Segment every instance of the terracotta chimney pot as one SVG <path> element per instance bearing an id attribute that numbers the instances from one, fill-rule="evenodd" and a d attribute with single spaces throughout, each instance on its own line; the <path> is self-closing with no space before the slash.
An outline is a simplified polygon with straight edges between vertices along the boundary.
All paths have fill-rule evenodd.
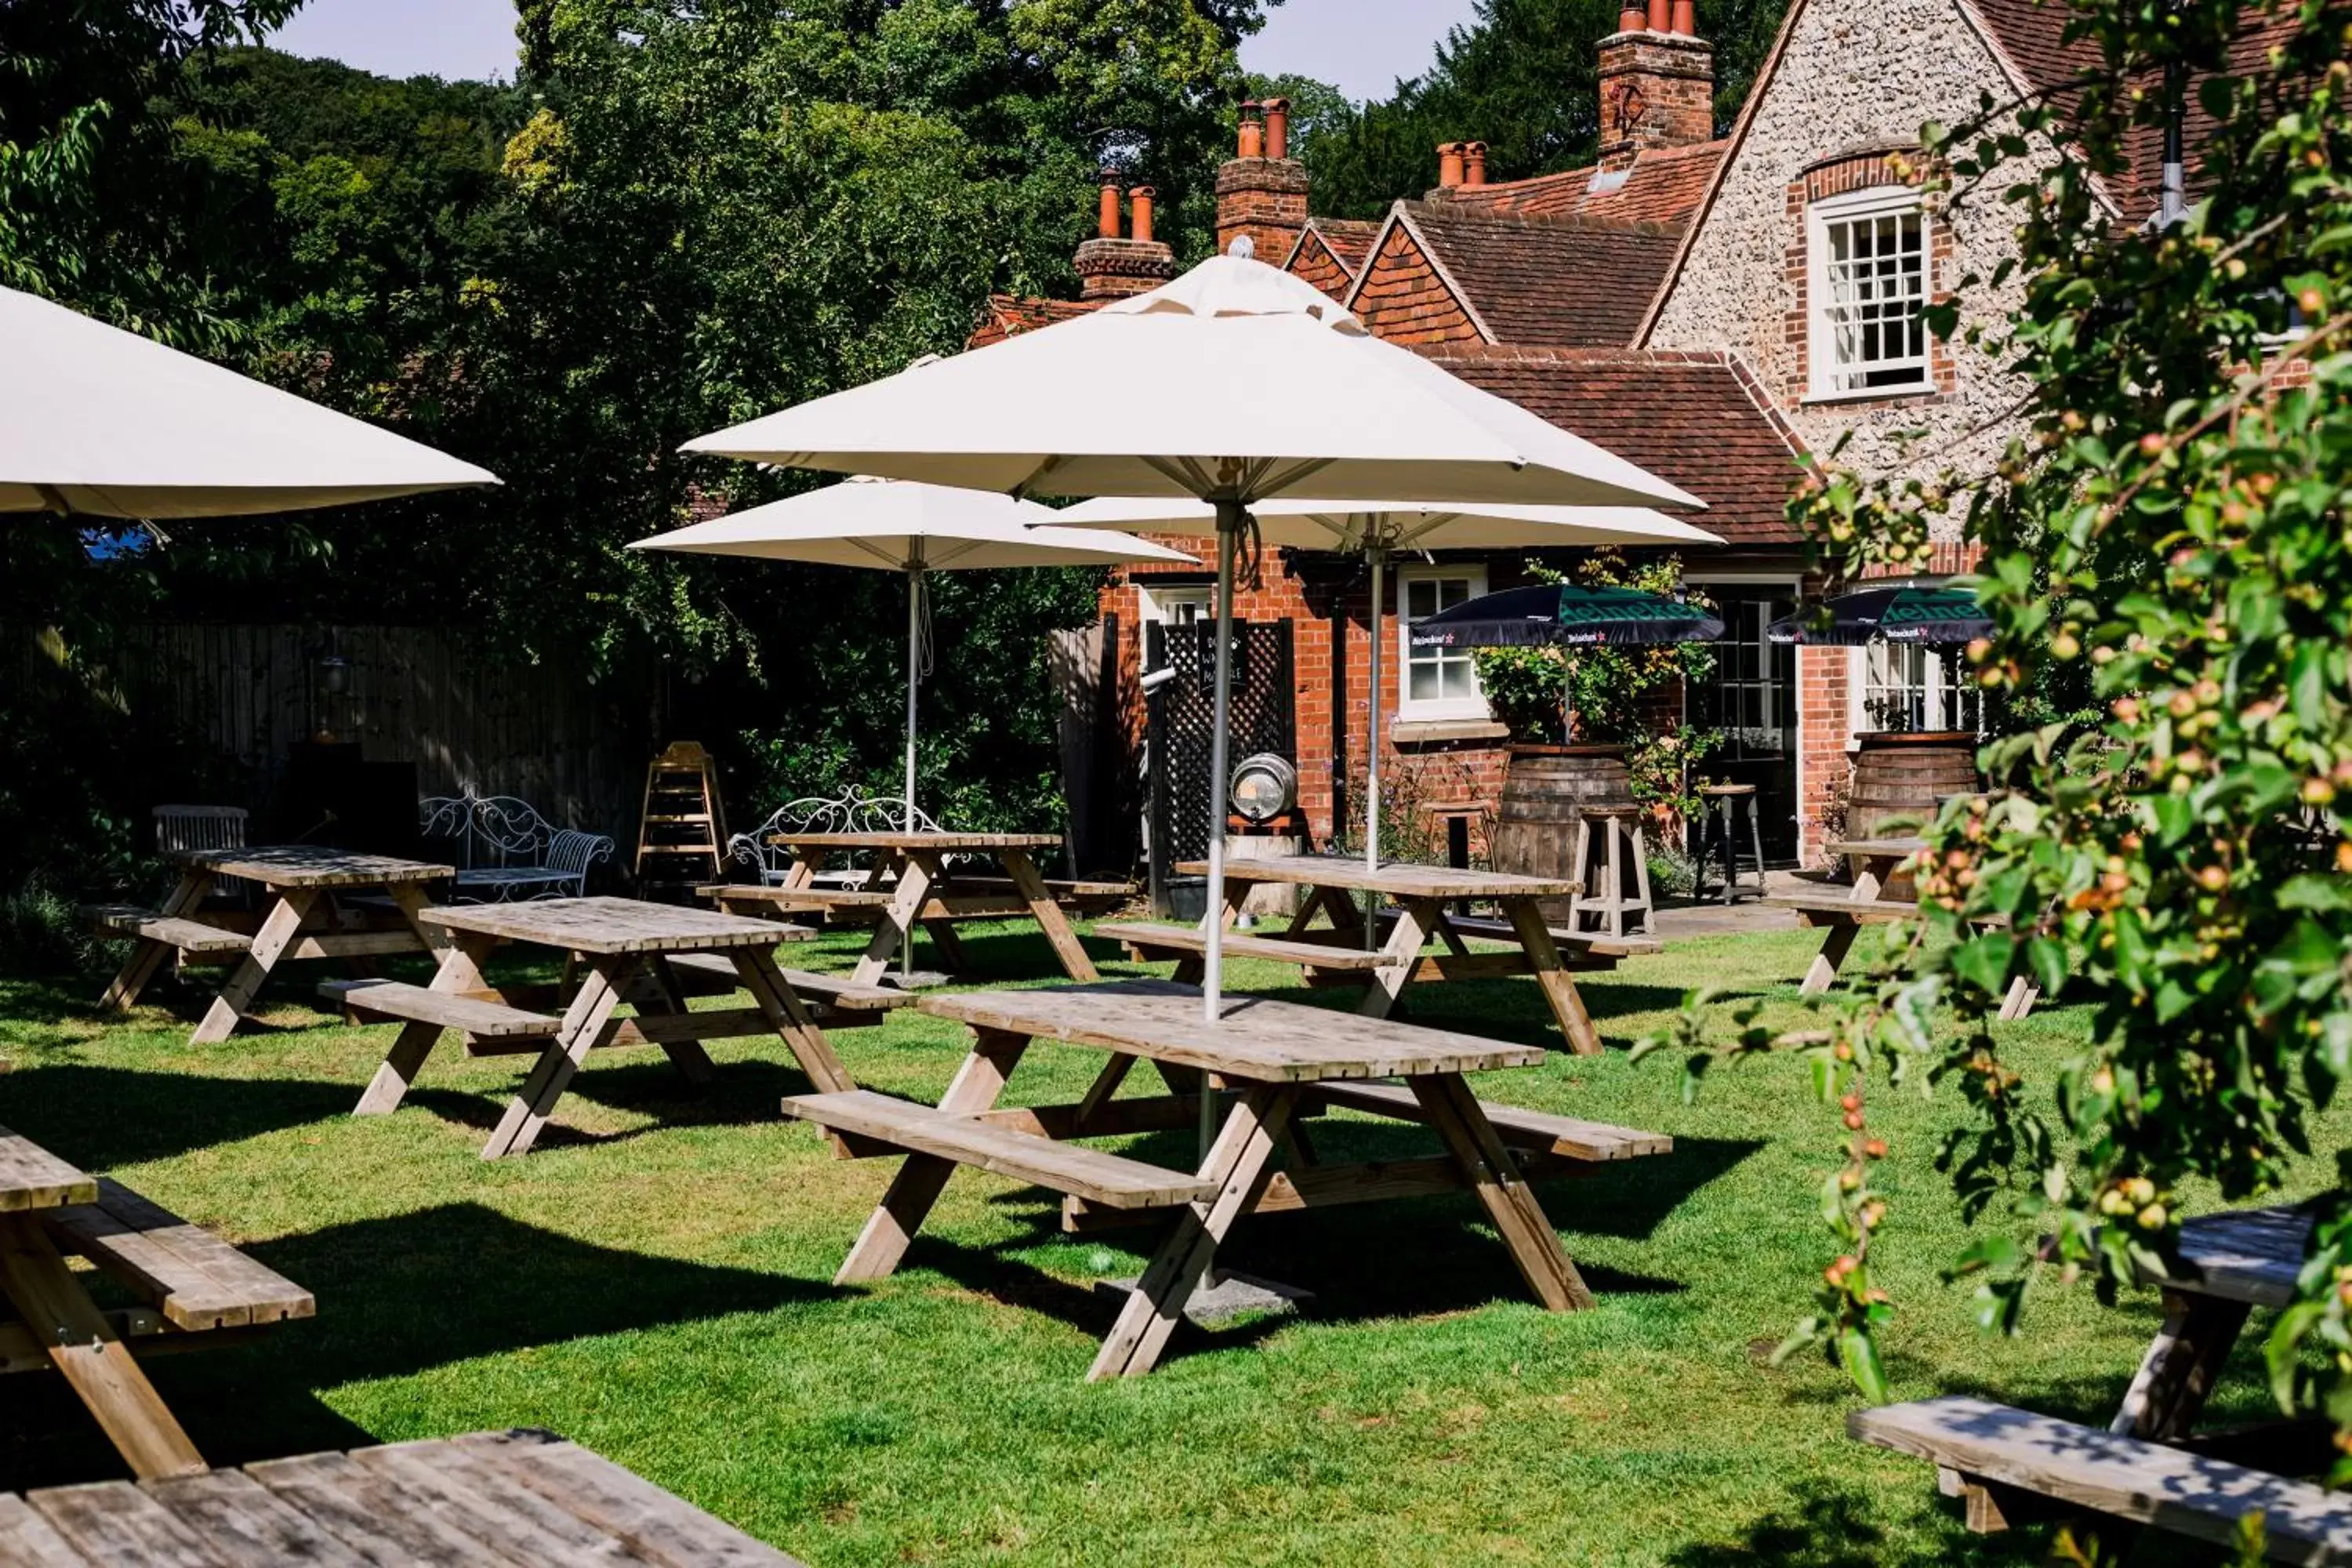
<path id="1" fill-rule="evenodd" d="M 1473 188 L 1484 186 L 1487 184 L 1486 163 L 1488 145 L 1482 142 L 1472 142 L 1465 145 L 1465 185 Z"/>
<path id="2" fill-rule="evenodd" d="M 1290 107 L 1289 100 L 1283 97 L 1264 101 L 1263 107 L 1265 117 L 1264 142 L 1265 157 L 1275 160 L 1287 159 L 1287 124 Z"/>
<path id="3" fill-rule="evenodd" d="M 1444 188 L 1454 188 L 1464 184 L 1465 174 L 1465 144 L 1459 142 L 1439 144 L 1437 149 L 1440 158 L 1439 185 Z"/>
<path id="4" fill-rule="evenodd" d="M 1155 187 L 1139 184 L 1129 191 L 1131 226 L 1131 238 L 1138 243 L 1150 243 L 1153 237 L 1152 228 L 1153 203 L 1156 196 Z"/>
<path id="5" fill-rule="evenodd" d="M 1645 12 L 1640 5 L 1628 5 L 1622 9 L 1618 23 L 1618 31 L 1622 33 L 1643 31 L 1645 26 Z"/>
<path id="6" fill-rule="evenodd" d="M 1118 171 L 1107 169 L 1100 174 L 1101 187 L 1099 198 L 1098 237 L 1116 240 L 1120 235 L 1120 196 Z"/>
<path id="7" fill-rule="evenodd" d="M 1646 21 L 1646 30 L 1658 33 L 1666 33 L 1672 31 L 1671 16 L 1671 0 L 1647 0 Z"/>
<path id="8" fill-rule="evenodd" d="M 1263 105 L 1252 100 L 1242 104 L 1239 122 L 1237 156 L 1243 159 L 1253 159 L 1264 156 L 1265 125 L 1262 118 Z"/>
<path id="9" fill-rule="evenodd" d="M 1672 29 L 1674 33 L 1686 37 L 1696 37 L 1695 0 L 1674 0 L 1672 10 Z"/>

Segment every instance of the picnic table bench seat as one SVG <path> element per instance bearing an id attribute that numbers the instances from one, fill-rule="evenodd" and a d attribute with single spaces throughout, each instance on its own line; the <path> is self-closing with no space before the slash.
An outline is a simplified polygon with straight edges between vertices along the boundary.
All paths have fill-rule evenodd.
<path id="1" fill-rule="evenodd" d="M 857 984 L 849 976 L 782 967 L 780 973 L 795 992 L 845 1013 L 879 1013 L 911 1005 L 917 999 L 914 994 L 899 988 Z M 726 982 L 730 990 L 740 984 L 740 977 L 731 961 L 718 954 L 683 954 L 670 957 L 671 968 L 698 978 Z"/>
<path id="2" fill-rule="evenodd" d="M 1220 946 L 1227 955 L 1256 958 L 1320 969 L 1353 972 L 1374 972 L 1389 962 L 1384 953 L 1339 941 L 1296 937 L 1267 937 L 1229 931 Z M 1097 925 L 1096 935 L 1121 941 L 1139 957 L 1157 952 L 1205 952 L 1208 936 L 1197 927 L 1179 924 L 1137 922 Z"/>
<path id="3" fill-rule="evenodd" d="M 81 907 L 78 914 L 95 931 L 102 934 L 142 939 L 176 949 L 184 955 L 245 954 L 252 945 L 250 936 L 206 921 L 172 915 L 133 905 L 118 903 Z"/>
<path id="4" fill-rule="evenodd" d="M 544 1431 L 515 1430 L 296 1457 L 134 1483 L 121 1480 L 0 1495 L 0 1568 L 122 1568 L 132 1565 L 209 1568 L 301 1563 L 336 1568 L 394 1563 L 426 1567 L 498 1563 L 548 1568 L 627 1563 L 666 1568 L 801 1568 L 797 1562 L 589 1450 Z"/>
<path id="5" fill-rule="evenodd" d="M 434 991 L 425 986 L 381 979 L 362 978 L 325 981 L 317 989 L 322 998 L 357 1013 L 458 1030 L 481 1039 L 547 1039 L 559 1032 L 562 1019 L 463 994 Z"/>
<path id="6" fill-rule="evenodd" d="M 1849 1435 L 1857 1440 L 1930 1460 L 1937 1465 L 1946 1489 L 1967 1499 L 1969 1528 L 1983 1532 L 2007 1528 L 2002 1494 L 2025 1494 L 2225 1546 L 2235 1542 L 2239 1518 L 2256 1511 L 2264 1514 L 2269 1559 L 2312 1564 L 2352 1563 L 2352 1500 L 2320 1487 L 2150 1440 L 2049 1417 L 1973 1397 L 1949 1396 L 1856 1412 L 1848 1418 Z"/>
<path id="7" fill-rule="evenodd" d="M 313 1294 L 206 1230 L 187 1222 L 111 1179 L 100 1177 L 94 1201 L 42 1211 L 40 1218 L 61 1252 L 79 1256 L 144 1300 L 171 1330 L 190 1332 L 255 1326 L 315 1315 Z"/>
<path id="8" fill-rule="evenodd" d="M 1506 1143 L 1515 1148 L 1586 1163 L 1604 1163 L 1671 1153 L 1674 1142 L 1670 1136 L 1515 1107 L 1481 1099 L 1481 1110 Z M 1408 1086 L 1377 1082 L 1318 1084 L 1306 1097 L 1313 1102 L 1366 1111 L 1389 1118 L 1426 1121 L 1428 1112 Z"/>
<path id="9" fill-rule="evenodd" d="M 1841 891 L 1818 892 L 1791 892 L 1769 894 L 1759 900 L 1762 907 L 1792 910 L 1809 918 L 1809 923 L 1885 923 L 1919 918 L 1919 906 L 1909 900 L 1862 900 Z"/>
<path id="10" fill-rule="evenodd" d="M 890 1152 L 912 1152 L 987 1170 L 1111 1209 L 1171 1208 L 1213 1196 L 1219 1185 L 1193 1175 L 1073 1143 L 1012 1130 L 994 1122 L 866 1090 L 790 1097 L 782 1102 L 785 1114 L 852 1139 L 866 1139 L 888 1145 Z"/>
<path id="11" fill-rule="evenodd" d="M 1549 932 L 1556 945 L 1592 958 L 1615 958 L 1654 955 L 1664 951 L 1663 943 L 1654 938 L 1642 935 L 1612 935 L 1599 931 L 1577 931 L 1551 926 Z M 1501 919 L 1448 913 L 1446 922 L 1460 936 L 1517 945 L 1520 938 L 1510 921 Z M 1394 917 L 1384 910 L 1382 920 L 1384 924 Z"/>

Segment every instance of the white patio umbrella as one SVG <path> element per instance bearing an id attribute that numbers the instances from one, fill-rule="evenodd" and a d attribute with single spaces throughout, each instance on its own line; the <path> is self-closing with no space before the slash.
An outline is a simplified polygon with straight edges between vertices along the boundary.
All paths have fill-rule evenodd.
<path id="1" fill-rule="evenodd" d="M 1053 528 L 1055 512 L 1034 503 L 969 489 L 866 478 L 853 479 L 632 543 L 630 549 L 738 556 L 900 572 L 908 581 L 905 796 L 910 827 L 915 817 L 919 684 L 928 597 L 923 579 L 935 571 L 1016 567 L 1108 565 L 1150 561 L 1198 565 L 1192 556 L 1139 540 L 1108 541 L 1100 531 Z"/>
<path id="2" fill-rule="evenodd" d="M 1381 689 L 1386 562 L 1397 552 L 1419 549 L 1500 549 L 1591 546 L 1720 545 L 1720 537 L 1653 510 L 1627 507 L 1557 507 L 1352 502 L 1279 497 L 1253 508 L 1264 542 L 1280 546 L 1364 554 L 1370 567 L 1370 653 L 1365 862 L 1368 871 L 1378 869 L 1381 791 Z M 1216 510 L 1205 503 L 1108 498 L 1080 503 L 1052 514 L 1060 526 L 1152 533 L 1206 534 L 1216 531 Z"/>
<path id="3" fill-rule="evenodd" d="M 1227 765 L 1234 550 L 1254 503 L 1292 493 L 1370 501 L 1412 495 L 1435 501 L 1568 505 L 1701 505 L 1694 497 L 1516 405 L 1470 385 L 1408 351 L 1377 340 L 1319 289 L 1243 254 L 1211 258 L 1161 289 L 1110 303 L 1092 314 L 952 357 L 921 362 L 897 374 L 696 439 L 686 449 L 819 469 L 872 473 L 1019 495 L 1188 497 L 1215 504 L 1219 536 L 1215 724 L 1212 748 L 1211 823 L 1220 820 Z M 1221 1017 L 1222 925 L 1211 919 L 1203 976 L 1204 1013 L 1213 1025 Z M 1210 834 L 1210 909 L 1222 907 L 1223 835 Z"/>
<path id="4" fill-rule="evenodd" d="M 300 510 L 499 482 L 495 475 L 414 441 L 27 293 L 0 288 L 0 510 L 130 519 L 195 518 Z"/>

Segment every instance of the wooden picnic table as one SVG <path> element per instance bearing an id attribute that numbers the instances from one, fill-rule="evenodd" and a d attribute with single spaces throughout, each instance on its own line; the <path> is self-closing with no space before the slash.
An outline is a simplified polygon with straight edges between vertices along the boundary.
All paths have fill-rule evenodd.
<path id="1" fill-rule="evenodd" d="M 1470 1093 L 1464 1074 L 1541 1064 L 1545 1050 L 1269 999 L 1225 997 L 1218 1024 L 1203 1020 L 1200 992 L 1168 981 L 1131 981 L 1063 987 L 924 996 L 921 1010 L 971 1026 L 975 1045 L 936 1109 L 866 1091 L 789 1098 L 786 1113 L 827 1128 L 850 1157 L 906 1156 L 836 1277 L 837 1284 L 879 1280 L 895 1270 L 957 1164 L 972 1164 L 1063 1192 L 1067 1226 L 1174 1218 L 1088 1372 L 1089 1379 L 1143 1374 L 1154 1365 L 1217 1248 L 1241 1216 L 1467 1189 L 1475 1194 L 1537 1300 L 1554 1311 L 1591 1307 L 1593 1299 L 1528 1185 L 1530 1179 L 1587 1172 L 1599 1163 L 1669 1152 L 1669 1138 L 1484 1103 Z M 1355 1164 L 1322 1164 L 1301 1121 L 1336 1106 L 1428 1124 L 1443 1144 L 1438 1157 Z M 1033 1039 L 1106 1051 L 1108 1058 L 1084 1098 L 1075 1104 L 998 1110 L 998 1099 Z M 1174 1171 L 1069 1141 L 1200 1123 L 1204 1094 L 1225 1110 L 1221 1129 L 1196 1172 Z M 1138 1060 L 1151 1062 L 1171 1092 L 1159 1097 L 1113 1098 Z"/>
<path id="2" fill-rule="evenodd" d="M 801 1568 L 793 1559 L 591 1451 L 541 1430 L 510 1430 L 257 1461 L 241 1468 L 48 1489 L 0 1496 L 0 1568 L 268 1568 L 295 1563 L 342 1568 L 391 1563 L 442 1568 L 495 1563 L 522 1568 L 571 1568 L 626 1563 L 667 1568 Z"/>
<path id="3" fill-rule="evenodd" d="M 1848 1423 L 1853 1436 L 1935 1461 L 1944 1492 L 1963 1498 L 1969 1529 L 1992 1532 L 2028 1518 L 2089 1510 L 2227 1546 L 2236 1541 L 2239 1518 L 2252 1511 L 2266 1515 L 2267 1556 L 2294 1563 L 2352 1562 L 2352 1511 L 2339 1493 L 2223 1456 L 2225 1450 L 2268 1458 L 2265 1442 L 2293 1432 L 2292 1423 L 2201 1437 L 2193 1430 L 2253 1306 L 2282 1307 L 2294 1300 L 2313 1218 L 2297 1208 L 2223 1211 L 2190 1219 L 2180 1227 L 2179 1276 L 2151 1279 L 2162 1292 L 2165 1319 L 2105 1431 L 1969 1396 L 1948 1396 L 1856 1413 Z"/>
<path id="4" fill-rule="evenodd" d="M 313 1314 L 311 1294 L 215 1237 L 110 1181 L 87 1174 L 24 1137 L 0 1128 L 0 1293 L 14 1316 L 0 1316 L 0 1373 L 58 1372 L 137 1476 L 145 1479 L 202 1472 L 206 1464 L 139 1365 L 146 1354 L 209 1342 L 226 1342 L 275 1321 Z M 94 1275 L 69 1268 L 66 1255 L 80 1256 L 100 1275 L 140 1300 L 138 1308 L 101 1310 L 84 1286 Z"/>
<path id="5" fill-rule="evenodd" d="M 1359 1011 L 1370 1017 L 1387 1016 L 1412 983 L 1534 974 L 1567 1043 L 1579 1054 L 1599 1053 L 1601 1039 L 1574 984 L 1570 971 L 1612 970 L 1622 957 L 1661 951 L 1653 939 L 1554 931 L 1546 922 L 1539 901 L 1573 894 L 1571 881 L 1518 874 L 1396 863 L 1370 868 L 1354 858 L 1300 854 L 1227 861 L 1223 952 L 1300 965 L 1311 984 L 1354 984 L 1365 987 Z M 1175 979 L 1188 983 L 1199 980 L 1206 945 L 1206 921 L 1200 927 L 1135 923 L 1100 926 L 1097 934 L 1123 940 L 1139 952 L 1179 952 Z M 1278 937 L 1231 931 L 1251 887 L 1261 882 L 1307 888 L 1307 897 Z M 1396 905 L 1385 941 L 1369 942 L 1353 892 L 1366 892 Z M 1491 903 L 1502 912 L 1500 921 L 1473 919 L 1445 906 L 1465 900 Z M 1467 937 L 1516 942 L 1516 950 L 1472 953 Z M 1179 867 L 1186 874 L 1203 873 L 1205 862 Z M 1424 953 L 1432 940 L 1443 943 L 1444 952 Z M 1329 925 L 1312 929 L 1318 913 Z"/>
<path id="6" fill-rule="evenodd" d="M 335 982 L 325 988 L 340 1005 L 404 1023 L 354 1113 L 383 1114 L 396 1107 L 443 1031 L 456 1030 L 476 1054 L 537 1054 L 538 1060 L 481 1152 L 492 1159 L 528 1152 L 590 1050 L 601 1046 L 658 1045 L 693 1084 L 707 1082 L 715 1071 L 701 1041 L 757 1035 L 779 1037 L 819 1089 L 848 1089 L 853 1083 L 800 993 L 827 988 L 826 976 L 787 977 L 772 956 L 775 945 L 795 934 L 787 927 L 701 909 L 601 897 L 495 905 L 446 906 L 421 910 L 418 920 L 440 940 L 442 960 L 429 988 L 377 981 Z M 586 972 L 561 1017 L 523 1010 L 488 984 L 479 965 L 499 942 L 551 948 L 585 961 Z M 698 956 L 720 958 L 756 1005 L 751 1009 L 689 1012 L 681 968 Z M 623 1023 L 612 1016 L 625 999 L 638 1016 Z M 854 1005 L 885 1005 L 856 994 Z"/>
<path id="7" fill-rule="evenodd" d="M 1853 887 L 1843 895 L 1826 890 L 1774 894 L 1761 900 L 1767 906 L 1797 911 L 1808 924 L 1825 928 L 1822 943 L 1801 984 L 1801 995 L 1820 994 L 1834 984 L 1843 963 L 1863 926 L 1916 919 L 1919 911 L 1916 898 L 1894 891 L 1897 881 L 1909 882 L 1905 864 L 1928 847 L 1924 837 L 1904 836 L 1831 841 L 1825 846 L 1830 854 L 1845 858 L 1853 868 Z M 1998 1015 L 2002 1019 L 2021 1019 L 2031 1013 L 2039 997 L 2038 988 L 2021 976 L 2012 981 Z"/>
<path id="8" fill-rule="evenodd" d="M 1047 881 L 1035 864 L 1032 852 L 1059 847 L 1062 838 L 1055 834 L 877 830 L 844 832 L 784 831 L 769 840 L 793 857 L 781 884 L 719 884 L 699 889 L 730 911 L 823 912 L 827 918 L 873 922 L 873 935 L 852 976 L 859 984 L 877 984 L 919 923 L 930 935 L 950 968 L 964 969 L 955 921 L 1029 917 L 1040 927 L 1066 975 L 1078 982 L 1099 978 L 1066 918 L 1064 905 L 1116 904 L 1129 896 L 1124 884 Z M 820 884 L 819 879 L 839 856 L 864 852 L 876 857 L 862 885 L 845 888 Z M 975 876 L 946 865 L 946 856 L 988 857 L 1004 872 L 1002 878 Z"/>
<path id="9" fill-rule="evenodd" d="M 417 921 L 428 905 L 425 885 L 455 876 L 451 866 L 352 852 L 317 845 L 179 850 L 169 856 L 183 867 L 179 883 L 157 910 L 110 904 L 84 910 L 103 931 L 134 938 L 133 950 L 100 1000 L 101 1008 L 128 1011 L 167 955 L 234 961 L 235 967 L 191 1037 L 192 1043 L 215 1043 L 230 1037 L 278 963 L 288 959 L 354 958 L 440 950 L 441 940 Z M 204 910 L 203 903 L 217 878 L 247 879 L 262 886 L 268 903 L 257 924 Z M 394 908 L 392 916 L 341 901 L 354 893 L 382 893 Z"/>

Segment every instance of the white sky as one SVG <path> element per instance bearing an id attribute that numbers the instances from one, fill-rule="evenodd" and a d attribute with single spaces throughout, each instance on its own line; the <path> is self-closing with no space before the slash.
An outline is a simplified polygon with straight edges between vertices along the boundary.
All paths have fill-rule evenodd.
<path id="1" fill-rule="evenodd" d="M 512 0 L 310 0 L 270 42 L 293 55 L 329 57 L 385 76 L 432 74 L 451 78 L 511 77 L 516 59 Z M 1473 0 L 1290 0 L 1273 11 L 1265 30 L 1243 47 L 1244 65 L 1267 74 L 1296 72 L 1335 83 L 1351 97 L 1385 96 L 1396 78 L 1421 73 L 1449 28 L 1470 18 Z"/>

